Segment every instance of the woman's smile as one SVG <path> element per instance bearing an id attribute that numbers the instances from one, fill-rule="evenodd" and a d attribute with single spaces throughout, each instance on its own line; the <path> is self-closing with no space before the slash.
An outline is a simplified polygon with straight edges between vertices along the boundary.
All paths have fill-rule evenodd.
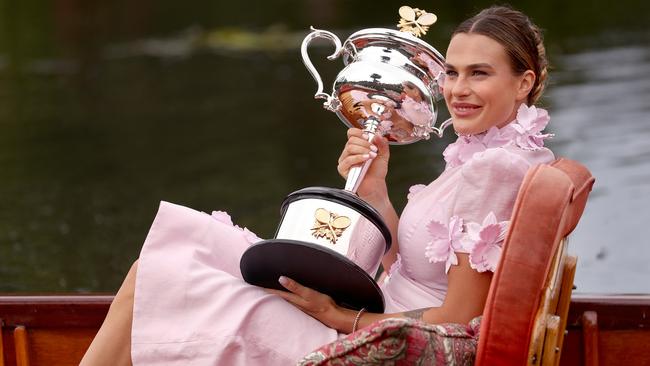
<path id="1" fill-rule="evenodd" d="M 477 114 L 481 111 L 481 106 L 474 104 L 462 102 L 455 102 L 451 104 L 453 111 L 454 115 L 460 118 L 466 118 L 471 117 Z"/>

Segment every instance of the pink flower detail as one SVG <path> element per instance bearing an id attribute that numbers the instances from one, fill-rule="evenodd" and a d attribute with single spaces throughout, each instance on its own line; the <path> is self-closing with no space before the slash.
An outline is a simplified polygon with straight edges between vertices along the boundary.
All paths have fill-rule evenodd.
<path id="1" fill-rule="evenodd" d="M 451 144 L 443 151 L 443 155 L 447 164 L 446 169 L 452 168 L 461 165 L 472 158 L 477 153 L 485 151 L 487 148 L 482 142 L 479 137 L 471 135 L 467 135 L 458 137 L 457 141 Z"/>
<path id="2" fill-rule="evenodd" d="M 513 144 L 523 149 L 530 150 L 536 150 L 543 147 L 545 139 L 553 136 L 553 134 L 542 134 L 541 132 L 546 126 L 550 119 L 547 112 L 543 109 L 533 106 L 529 107 L 522 103 L 518 110 L 516 119 L 507 125 L 501 128 L 493 127 L 483 133 L 475 135 L 462 135 L 453 143 L 447 146 L 443 154 L 446 164 L 446 170 L 463 164 L 471 159 L 476 153 L 484 151 L 487 149 L 501 147 Z"/>
<path id="3" fill-rule="evenodd" d="M 483 145 L 487 148 L 491 148 L 500 147 L 506 145 L 512 139 L 507 136 L 507 134 L 502 132 L 502 130 L 496 127 L 491 127 L 486 133 L 482 140 Z"/>
<path id="4" fill-rule="evenodd" d="M 262 240 L 261 238 L 245 227 L 243 228 L 237 225 L 234 225 L 231 218 L 229 214 L 223 211 L 212 211 L 211 217 L 220 222 L 233 227 L 240 230 L 245 239 L 251 244 L 255 243 Z"/>
<path id="5" fill-rule="evenodd" d="M 414 185 L 409 188 L 409 192 L 407 196 L 407 199 L 411 199 L 426 187 L 424 184 L 417 184 L 415 185 Z"/>
<path id="6" fill-rule="evenodd" d="M 544 145 L 544 139 L 552 136 L 552 134 L 541 134 L 541 132 L 549 122 L 550 118 L 547 112 L 543 109 L 539 109 L 534 106 L 529 107 L 522 103 L 517 112 L 517 117 L 515 122 L 511 124 L 512 128 L 519 134 L 515 138 L 517 146 L 529 150 L 536 150 L 542 148 Z"/>
<path id="7" fill-rule="evenodd" d="M 469 252 L 470 266 L 480 272 L 489 271 L 495 271 L 501 255 L 502 245 L 509 225 L 509 221 L 498 222 L 493 212 L 490 212 L 484 220 L 482 224 L 472 223 L 466 225 L 467 229 L 467 234 L 463 241 L 463 249 Z"/>
<path id="8" fill-rule="evenodd" d="M 431 240 L 427 245 L 425 249 L 425 256 L 430 263 L 445 262 L 445 271 L 448 272 L 451 266 L 459 263 L 455 251 L 460 249 L 460 240 L 462 236 L 463 220 L 457 216 L 452 216 L 449 220 L 449 224 L 447 225 L 435 220 L 430 221 L 427 225 L 427 230 L 431 236 Z"/>

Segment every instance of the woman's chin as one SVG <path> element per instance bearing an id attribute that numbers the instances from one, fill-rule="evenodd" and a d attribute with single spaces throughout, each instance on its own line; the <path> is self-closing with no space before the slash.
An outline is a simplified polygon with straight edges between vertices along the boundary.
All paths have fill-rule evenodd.
<path id="1" fill-rule="evenodd" d="M 469 121 L 462 119 L 453 119 L 453 126 L 456 133 L 460 135 L 470 135 L 478 133 L 476 130 L 476 128 L 475 124 L 470 121 Z"/>

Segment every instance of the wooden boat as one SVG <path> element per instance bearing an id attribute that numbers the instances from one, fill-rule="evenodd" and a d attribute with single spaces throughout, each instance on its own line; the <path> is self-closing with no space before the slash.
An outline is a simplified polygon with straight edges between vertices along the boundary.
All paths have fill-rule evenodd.
<path id="1" fill-rule="evenodd" d="M 76 295 L 72 296 L 0 296 L 0 321 L 2 328 L 0 335 L 0 366 L 55 365 L 77 365 L 107 313 L 112 297 L 108 295 Z M 650 295 L 598 295 L 574 294 L 570 305 L 565 339 L 561 353 L 561 365 L 650 365 Z"/>

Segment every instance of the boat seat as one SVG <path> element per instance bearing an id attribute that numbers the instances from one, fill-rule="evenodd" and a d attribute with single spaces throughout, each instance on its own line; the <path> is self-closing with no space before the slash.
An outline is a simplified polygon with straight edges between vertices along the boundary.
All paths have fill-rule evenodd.
<path id="1" fill-rule="evenodd" d="M 559 365 L 560 356 L 576 266 L 576 258 L 567 254 L 568 236 L 576 226 L 584 210 L 587 199 L 595 180 L 589 171 L 577 162 L 561 158 L 548 165 L 538 165 L 528 172 L 522 184 L 513 211 L 507 240 L 504 246 L 501 261 L 492 281 L 481 323 L 480 334 L 475 365 Z"/>
<path id="2" fill-rule="evenodd" d="M 407 365 L 419 362 L 425 364 L 435 358 L 442 364 L 471 364 L 488 366 L 533 365 L 557 365 L 559 362 L 577 259 L 567 254 L 567 237 L 576 226 L 582 214 L 594 181 L 590 172 L 577 162 L 561 158 L 550 164 L 537 165 L 527 172 L 517 196 L 499 265 L 493 277 L 480 325 L 476 318 L 468 325 L 456 324 L 432 325 L 410 319 L 388 319 L 373 324 L 341 339 L 324 346 L 308 355 L 301 361 L 300 365 L 339 365 L 376 364 L 381 359 L 396 365 Z"/>

